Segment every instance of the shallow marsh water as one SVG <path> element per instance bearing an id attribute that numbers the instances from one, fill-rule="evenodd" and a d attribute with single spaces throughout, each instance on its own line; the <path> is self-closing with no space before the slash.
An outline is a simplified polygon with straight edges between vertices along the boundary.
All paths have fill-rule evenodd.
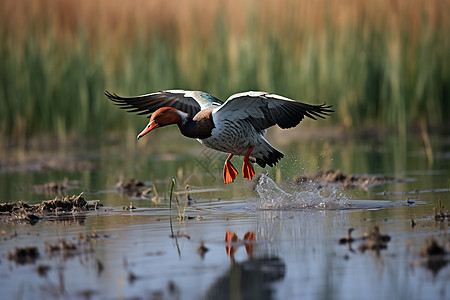
<path id="1" fill-rule="evenodd" d="M 439 198 L 445 207 L 450 207 L 450 138 L 441 136 L 432 136 L 432 163 L 420 138 L 390 138 L 375 142 L 369 140 L 286 142 L 274 140 L 273 144 L 286 154 L 284 160 L 256 183 L 240 178 L 230 185 L 221 183 L 221 166 L 226 156 L 206 150 L 194 142 L 177 139 L 177 148 L 161 135 L 155 134 L 144 144 L 121 143 L 90 149 L 63 150 L 27 163 L 4 163 L 0 171 L 1 202 L 26 201 L 33 203 L 54 198 L 54 194 L 38 194 L 31 191 L 30 186 L 67 179 L 66 194 L 71 195 L 83 192 L 86 200 L 100 200 L 104 205 L 100 210 L 39 221 L 34 225 L 14 223 L 0 223 L 0 280 L 2 287 L 2 297 L 16 299 L 43 298 L 144 299 L 292 299 L 296 298 L 377 299 L 446 299 L 450 298 L 448 255 L 439 261 L 437 267 L 430 268 L 427 260 L 418 255 L 425 239 L 433 235 L 441 245 L 449 244 L 448 221 L 435 221 L 433 209 Z M 313 183 L 291 184 L 295 176 L 314 172 L 320 168 L 340 169 L 345 173 L 389 176 L 399 180 L 371 187 L 341 190 L 339 186 L 327 185 L 322 188 Z M 378 223 L 381 233 L 392 236 L 385 250 L 360 252 L 357 247 L 363 242 L 358 240 L 350 245 L 340 245 L 339 241 L 352 226 L 355 238 L 372 229 Z M 116 190 L 115 184 L 121 177 L 142 179 L 150 188 L 154 184 L 162 201 L 130 196 Z M 45 247 L 62 239 L 76 243 L 81 233 L 97 236 L 88 243 L 78 243 L 76 253 L 49 253 Z M 228 256 L 224 239 L 226 230 L 234 231 L 241 240 L 247 231 L 253 231 L 257 237 L 252 244 L 234 243 L 234 255 Z M 33 262 L 21 264 L 7 257 L 15 248 L 36 246 L 40 255 Z M 186 183 L 191 199 L 185 214 L 192 218 L 182 221 L 177 220 L 178 210 L 184 207 Z M 171 213 L 168 199 L 171 178 L 176 178 L 176 190 L 181 208 L 173 200 Z M 209 250 L 200 256 L 197 248 L 202 244 Z M 243 159 L 236 158 L 232 160 L 239 171 Z M 137 209 L 123 210 L 131 203 Z M 411 218 L 418 224 L 412 227 Z M 256 167 L 257 173 L 265 171 Z"/>

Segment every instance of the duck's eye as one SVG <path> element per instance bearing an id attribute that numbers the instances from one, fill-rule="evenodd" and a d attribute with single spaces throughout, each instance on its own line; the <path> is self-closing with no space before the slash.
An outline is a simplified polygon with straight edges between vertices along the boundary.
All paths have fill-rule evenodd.
<path id="1" fill-rule="evenodd" d="M 161 113 L 157 116 L 160 117 L 161 117 L 165 114 Z"/>

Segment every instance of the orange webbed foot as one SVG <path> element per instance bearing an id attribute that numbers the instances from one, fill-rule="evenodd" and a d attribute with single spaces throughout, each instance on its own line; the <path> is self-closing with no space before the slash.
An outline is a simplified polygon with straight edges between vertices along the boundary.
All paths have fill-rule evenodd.
<path id="1" fill-rule="evenodd" d="M 255 172 L 253 167 L 249 159 L 250 154 L 254 148 L 253 145 L 246 154 L 244 158 L 243 171 L 243 177 L 251 180 L 255 175 Z"/>
<path id="2" fill-rule="evenodd" d="M 223 175 L 224 180 L 225 184 L 228 184 L 234 181 L 238 174 L 237 170 L 236 169 L 230 161 L 231 157 L 232 159 L 233 154 L 230 154 L 225 162 L 224 166 Z"/>
<path id="3" fill-rule="evenodd" d="M 243 172 L 243 177 L 251 180 L 255 175 L 255 172 L 253 167 L 250 161 L 245 161 L 244 159 Z"/>

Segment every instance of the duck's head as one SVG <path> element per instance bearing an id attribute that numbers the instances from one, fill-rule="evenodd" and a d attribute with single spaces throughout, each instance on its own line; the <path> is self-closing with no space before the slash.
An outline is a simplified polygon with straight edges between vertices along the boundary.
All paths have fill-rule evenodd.
<path id="1" fill-rule="evenodd" d="M 136 137 L 139 139 L 154 129 L 165 126 L 173 124 L 182 124 L 184 120 L 188 119 L 188 114 L 174 108 L 170 107 L 162 107 L 155 111 L 152 115 L 148 124 L 144 130 Z"/>

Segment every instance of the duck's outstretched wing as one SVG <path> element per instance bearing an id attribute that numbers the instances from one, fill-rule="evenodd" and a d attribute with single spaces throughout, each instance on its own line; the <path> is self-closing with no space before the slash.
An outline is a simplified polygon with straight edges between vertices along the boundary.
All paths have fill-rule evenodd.
<path id="1" fill-rule="evenodd" d="M 223 102 L 207 93 L 200 91 L 170 90 L 159 92 L 133 97 L 122 97 L 107 91 L 104 94 L 118 106 L 123 109 L 125 109 L 129 112 L 136 112 L 140 115 L 150 114 L 162 107 L 172 107 L 184 112 L 193 117 L 201 110 L 206 109 L 213 109 L 223 104 Z"/>
<path id="2" fill-rule="evenodd" d="M 222 106 L 213 110 L 213 116 L 214 120 L 219 122 L 226 119 L 231 120 L 248 120 L 259 132 L 275 124 L 284 129 L 294 127 L 303 120 L 305 116 L 312 119 L 323 118 L 333 112 L 330 105 L 323 104 L 319 105 L 312 105 L 295 101 L 279 95 L 262 92 L 245 92 L 230 96 Z"/>

